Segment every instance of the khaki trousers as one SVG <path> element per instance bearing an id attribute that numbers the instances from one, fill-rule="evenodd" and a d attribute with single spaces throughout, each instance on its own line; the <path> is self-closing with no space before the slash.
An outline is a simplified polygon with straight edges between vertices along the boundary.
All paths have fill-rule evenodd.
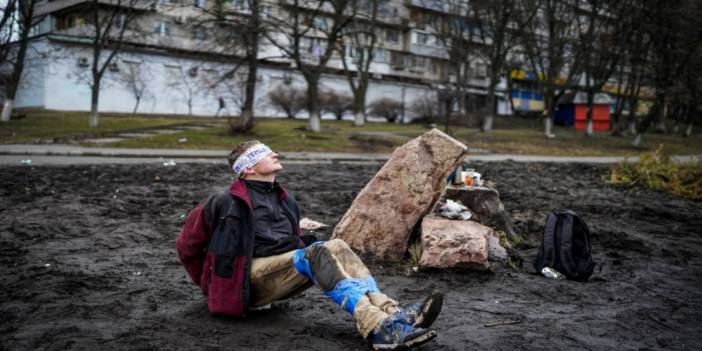
<path id="1" fill-rule="evenodd" d="M 295 250 L 283 254 L 253 259 L 251 267 L 251 279 L 254 302 L 254 307 L 268 304 L 274 301 L 288 298 L 300 293 L 313 285 L 308 279 L 297 271 L 293 264 Z M 365 278 L 371 275 L 368 269 L 358 257 L 343 240 L 334 239 L 305 251 L 317 285 L 325 292 L 331 290 L 340 279 L 351 278 Z M 398 308 L 398 302 L 379 292 L 366 294 L 357 303 L 353 313 L 359 333 L 366 338 L 379 323 L 390 314 L 396 312 Z"/>

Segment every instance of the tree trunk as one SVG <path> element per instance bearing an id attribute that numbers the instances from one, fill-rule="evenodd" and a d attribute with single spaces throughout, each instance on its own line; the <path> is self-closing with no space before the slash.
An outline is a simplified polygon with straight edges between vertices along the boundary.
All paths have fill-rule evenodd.
<path id="1" fill-rule="evenodd" d="M 91 128 L 95 128 L 98 126 L 99 120 L 99 114 L 97 102 L 91 102 L 91 107 L 89 119 L 89 125 Z"/>
<path id="2" fill-rule="evenodd" d="M 657 133 L 666 134 L 667 132 L 666 119 L 668 110 L 666 105 L 665 104 L 665 100 L 662 100 L 662 108 L 656 119 L 657 119 L 655 130 Z"/>
<path id="3" fill-rule="evenodd" d="M 19 45 L 16 58 L 10 79 L 7 83 L 5 94 L 5 102 L 2 114 L 0 118 L 1 122 L 8 122 L 11 118 L 14 107 L 14 102 L 24 68 L 26 53 L 28 48 L 29 38 L 29 33 L 31 28 L 33 15 L 36 1 L 28 1 L 26 2 L 18 2 L 20 15 L 21 16 Z"/>
<path id="4" fill-rule="evenodd" d="M 557 136 L 552 132 L 553 124 L 552 112 L 553 98 L 549 89 L 548 95 L 544 93 L 544 98 L 545 104 L 544 109 L 542 113 L 542 117 L 544 122 L 544 136 L 547 138 L 554 138 Z"/>
<path id="5" fill-rule="evenodd" d="M 9 98 L 5 100 L 1 118 L 0 118 L 2 122 L 9 122 L 14 108 L 14 100 Z"/>
<path id="6" fill-rule="evenodd" d="M 621 136 L 622 132 L 621 123 L 620 124 L 622 114 L 623 106 L 623 98 L 620 94 L 617 98 L 615 106 L 615 110 L 611 118 L 610 131 L 612 136 Z"/>
<path id="7" fill-rule="evenodd" d="M 453 103 L 452 99 L 446 99 L 446 100 L 443 105 L 445 119 L 444 132 L 449 135 L 450 135 L 450 130 L 451 120 L 450 122 L 451 111 Z"/>
<path id="8" fill-rule="evenodd" d="M 544 136 L 547 138 L 555 138 L 555 134 L 552 133 L 553 122 L 551 118 L 547 116 L 544 116 L 543 121 L 544 119 Z M 547 115 L 547 113 L 549 112 L 545 111 Z"/>
<path id="9" fill-rule="evenodd" d="M 643 134 L 644 133 L 638 132 L 632 143 L 632 146 L 637 148 L 641 146 Z"/>
<path id="10" fill-rule="evenodd" d="M 690 137 L 692 134 L 693 127 L 693 123 L 691 120 L 688 124 L 686 129 L 683 135 L 686 137 Z"/>
<path id="11" fill-rule="evenodd" d="M 318 88 L 316 79 L 308 79 L 308 105 L 309 121 L 308 130 L 317 133 L 321 131 L 320 116 L 318 104 Z"/>
<path id="12" fill-rule="evenodd" d="M 136 115 L 140 102 L 141 98 L 136 98 L 136 103 L 133 109 L 132 115 Z"/>
<path id="13" fill-rule="evenodd" d="M 89 119 L 89 126 L 92 128 L 96 128 L 99 123 L 99 113 L 98 109 L 99 93 L 99 87 L 100 85 L 99 80 L 91 87 L 91 107 Z"/>
<path id="14" fill-rule="evenodd" d="M 245 90 L 245 100 L 242 108 L 239 131 L 248 131 L 252 129 L 253 125 L 255 97 L 257 78 L 258 56 L 257 58 L 259 44 L 258 39 L 260 26 L 259 15 L 260 4 L 258 0 L 251 1 L 252 7 L 252 16 L 250 20 L 250 27 L 247 34 L 248 41 L 247 54 L 248 73 Z"/>
<path id="15" fill-rule="evenodd" d="M 249 131 L 253 126 L 255 92 L 257 76 L 257 68 L 255 63 L 252 67 L 250 60 L 249 62 L 249 67 L 245 91 L 245 100 L 242 108 L 241 117 L 239 124 L 239 131 Z"/>
<path id="16" fill-rule="evenodd" d="M 497 82 L 496 74 L 491 72 L 490 82 L 488 88 L 486 100 L 486 105 L 484 117 L 483 122 L 481 128 L 481 132 L 489 132 L 493 129 L 493 125 L 495 110 L 495 89 Z"/>
<path id="17" fill-rule="evenodd" d="M 629 119 L 628 128 L 628 134 L 633 135 L 635 135 L 637 131 L 636 130 L 636 122 L 635 118 L 631 118 Z"/>
<path id="18" fill-rule="evenodd" d="M 588 136 L 592 136 L 593 134 L 593 118 L 594 96 L 594 92 L 592 89 L 588 89 L 587 96 L 587 101 L 586 124 L 586 135 Z"/>
<path id="19" fill-rule="evenodd" d="M 365 95 L 365 91 L 361 92 L 359 91 L 354 96 L 353 110 L 354 116 L 354 126 L 359 127 L 365 124 Z"/>

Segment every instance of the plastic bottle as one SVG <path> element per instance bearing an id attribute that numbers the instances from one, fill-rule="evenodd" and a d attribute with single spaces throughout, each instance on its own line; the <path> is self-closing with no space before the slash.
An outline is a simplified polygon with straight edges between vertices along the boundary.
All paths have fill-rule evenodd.
<path id="1" fill-rule="evenodd" d="M 544 267 L 541 271 L 542 275 L 543 275 L 548 278 L 553 279 L 561 280 L 565 279 L 565 276 L 561 273 L 554 269 L 550 267 Z"/>

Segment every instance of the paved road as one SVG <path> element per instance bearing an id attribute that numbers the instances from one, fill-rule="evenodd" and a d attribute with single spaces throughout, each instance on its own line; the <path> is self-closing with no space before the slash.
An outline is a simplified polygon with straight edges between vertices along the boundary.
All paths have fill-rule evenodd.
<path id="1" fill-rule="evenodd" d="M 223 163 L 227 150 L 196 150 L 96 148 L 57 144 L 26 145 L 14 144 L 16 145 L 0 145 L 0 165 L 20 165 L 23 160 L 31 160 L 31 165 L 99 164 L 104 163 L 164 163 L 172 160 L 177 163 Z M 389 158 L 390 154 L 367 154 L 296 152 L 281 153 L 281 158 L 288 163 L 328 163 L 332 162 L 349 163 L 371 163 L 384 162 Z M 552 156 L 496 154 L 466 155 L 467 161 L 496 161 L 513 160 L 519 162 L 558 162 L 581 163 L 615 163 L 623 161 L 625 157 L 574 157 Z M 702 161 L 702 155 L 674 156 L 675 161 L 681 162 Z M 634 156 L 631 160 L 637 160 Z"/>

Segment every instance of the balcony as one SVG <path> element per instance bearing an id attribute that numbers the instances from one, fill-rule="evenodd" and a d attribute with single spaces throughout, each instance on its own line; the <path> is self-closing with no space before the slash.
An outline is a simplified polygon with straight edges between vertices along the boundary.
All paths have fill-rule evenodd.
<path id="1" fill-rule="evenodd" d="M 56 0 L 52 1 L 38 3 L 34 12 L 34 16 L 36 17 L 69 9 L 78 8 L 90 5 L 93 1 L 89 0 Z M 113 7 L 132 8 L 139 11 L 146 11 L 155 9 L 155 2 L 152 0 L 97 0 L 98 4 L 103 7 Z"/>
<path id="2" fill-rule="evenodd" d="M 436 11 L 437 12 L 448 13 L 449 11 L 450 4 L 445 1 L 437 0 L 406 0 L 406 5 L 420 8 L 428 10 Z"/>
<path id="3" fill-rule="evenodd" d="M 448 59 L 448 53 L 446 49 L 442 47 L 427 46 L 418 44 L 411 44 L 409 52 L 415 55 L 427 56 L 444 59 Z"/>

